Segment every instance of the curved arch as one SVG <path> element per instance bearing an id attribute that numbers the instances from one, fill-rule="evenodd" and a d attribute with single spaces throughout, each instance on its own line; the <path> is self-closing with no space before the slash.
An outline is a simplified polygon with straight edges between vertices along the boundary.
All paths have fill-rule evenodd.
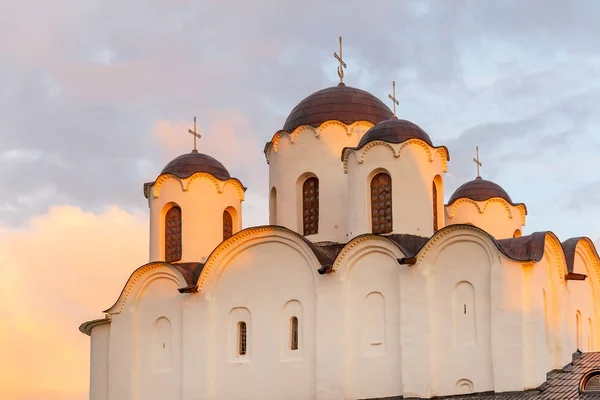
<path id="1" fill-rule="evenodd" d="M 152 188 L 153 197 L 156 198 L 160 197 L 160 193 L 163 183 L 170 178 L 177 180 L 180 183 L 182 191 L 188 191 L 192 183 L 197 179 L 206 178 L 214 185 L 218 193 L 222 193 L 226 184 L 232 184 L 237 190 L 240 201 L 244 200 L 246 188 L 238 178 L 231 178 L 225 181 L 221 181 L 209 173 L 201 172 L 197 172 L 186 178 L 182 179 L 172 174 L 163 174 L 158 177 L 155 182 L 151 184 Z"/>
<path id="2" fill-rule="evenodd" d="M 584 267 L 592 288 L 592 292 L 595 299 L 594 304 L 597 309 L 600 308 L 600 258 L 599 258 L 595 247 L 591 239 L 584 237 L 577 241 L 575 249 L 575 253 L 579 255 L 584 261 Z M 573 273 L 574 271 L 574 265 L 573 267 Z"/>
<path id="3" fill-rule="evenodd" d="M 269 142 L 266 143 L 264 150 L 265 155 L 267 159 L 267 163 L 270 163 L 270 157 L 272 152 L 278 152 L 278 144 L 282 137 L 286 136 L 290 138 L 291 143 L 294 143 L 299 133 L 304 130 L 311 130 L 315 133 L 315 137 L 319 137 L 324 129 L 331 125 L 338 125 L 344 128 L 349 136 L 358 127 L 366 127 L 367 129 L 374 126 L 371 122 L 362 120 L 356 121 L 349 125 L 344 124 L 342 121 L 336 120 L 328 120 L 315 127 L 308 125 L 300 125 L 291 132 L 284 130 L 280 130 L 275 133 Z"/>
<path id="4" fill-rule="evenodd" d="M 332 272 L 336 272 L 342 267 L 340 279 L 344 280 L 351 269 L 348 265 L 352 265 L 357 257 L 359 258 L 374 251 L 387 254 L 396 259 L 402 258 L 406 256 L 399 248 L 397 244 L 385 237 L 371 234 L 363 234 L 351 240 L 340 250 L 331 267 Z"/>
<path id="5" fill-rule="evenodd" d="M 360 164 L 364 163 L 364 161 L 369 150 L 375 146 L 380 145 L 384 145 L 392 150 L 395 158 L 400 157 L 403 149 L 410 145 L 417 145 L 423 149 L 427 155 L 429 162 L 434 162 L 432 150 L 441 157 L 442 169 L 443 173 L 447 171 L 447 163 L 449 159 L 449 154 L 447 149 L 445 146 L 437 147 L 431 147 L 428 143 L 416 138 L 412 138 L 400 143 L 391 144 L 382 140 L 375 140 L 367 143 L 360 148 L 356 147 L 346 147 L 342 150 L 341 159 L 344 165 L 344 171 L 347 172 L 347 166 L 349 154 L 354 153 L 361 153 L 357 158 Z"/>
<path id="6" fill-rule="evenodd" d="M 183 183 L 182 179 L 173 174 L 161 174 L 151 185 L 153 188 L 153 197 L 157 199 L 160 195 L 160 190 L 164 182 L 168 180 L 168 179 L 172 179 L 176 180 L 180 184 L 182 191 L 186 190 Z"/>
<path id="7" fill-rule="evenodd" d="M 136 269 L 130 276 L 120 294 L 116 302 L 109 308 L 102 312 L 110 314 L 117 314 L 121 313 L 132 295 L 135 297 L 137 293 L 153 280 L 163 278 L 169 279 L 177 283 L 179 287 L 183 287 L 187 286 L 186 280 L 179 270 L 168 263 L 164 262 L 153 262 L 144 265 Z"/>
<path id="8" fill-rule="evenodd" d="M 473 225 L 451 225 L 438 231 L 422 249 L 417 256 L 420 263 L 428 263 L 433 265 L 437 264 L 437 260 L 440 254 L 450 246 L 456 242 L 473 242 L 479 244 L 488 254 L 490 265 L 494 265 L 496 262 L 500 262 L 500 255 L 501 253 L 496 244 L 491 238 L 488 233 Z"/>
<path id="9" fill-rule="evenodd" d="M 321 267 L 316 256 L 303 237 L 289 229 L 277 226 L 262 226 L 264 227 L 248 228 L 237 233 L 217 246 L 209 256 L 204 265 L 197 283 L 198 291 L 202 291 L 207 285 L 213 288 L 216 286 L 211 284 L 222 272 L 233 258 L 247 249 L 262 244 L 276 242 L 286 245 L 300 254 L 304 257 L 309 267 L 315 283 L 317 283 L 318 271 Z M 208 297 L 212 292 L 212 290 L 206 293 Z"/>
<path id="10" fill-rule="evenodd" d="M 546 232 L 546 238 L 544 248 L 544 252 L 546 255 L 546 249 L 553 256 L 549 259 L 551 266 L 553 266 L 557 274 L 558 278 L 559 285 L 567 284 L 565 278 L 568 272 L 566 261 L 566 257 L 563 249 L 561 243 L 558 238 L 554 233 L 550 232 Z"/>

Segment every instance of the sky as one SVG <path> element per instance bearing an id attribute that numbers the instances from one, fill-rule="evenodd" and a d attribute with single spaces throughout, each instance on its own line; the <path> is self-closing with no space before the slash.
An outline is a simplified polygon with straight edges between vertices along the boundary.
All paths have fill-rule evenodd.
<path id="1" fill-rule="evenodd" d="M 392 80 L 396 80 L 399 117 L 415 122 L 429 134 L 436 146 L 447 145 L 451 158 L 445 180 L 445 199 L 461 184 L 476 177 L 475 146 L 479 146 L 483 177 L 501 185 L 515 201 L 527 203 L 528 215 L 524 234 L 551 229 L 562 241 L 573 236 L 587 236 L 600 243 L 600 156 L 600 105 L 600 3 L 596 1 L 530 0 L 363 1 L 213 0 L 87 0 L 0 0 L 0 285 L 0 398 L 14 400 L 85 400 L 89 381 L 89 338 L 76 330 L 82 321 L 97 318 L 115 300 L 131 272 L 148 260 L 148 210 L 142 183 L 154 180 L 169 160 L 192 149 L 192 137 L 187 133 L 196 115 L 201 138 L 198 149 L 217 158 L 248 187 L 244 209 L 244 226 L 268 223 L 268 168 L 262 152 L 265 143 L 281 128 L 291 108 L 312 92 L 338 83 L 335 58 L 340 34 L 344 39 L 345 83 L 371 92 L 388 104 Z"/>

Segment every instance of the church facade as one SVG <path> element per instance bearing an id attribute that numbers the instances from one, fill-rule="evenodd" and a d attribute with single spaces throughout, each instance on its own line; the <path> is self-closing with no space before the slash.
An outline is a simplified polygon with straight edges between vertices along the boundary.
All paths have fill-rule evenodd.
<path id="1" fill-rule="evenodd" d="M 269 166 L 269 225 L 242 229 L 242 204 L 246 188 L 218 160 L 194 150 L 171 161 L 154 181 L 143 185 L 150 211 L 150 262 L 134 270 L 115 303 L 105 311 L 105 318 L 82 323 L 80 330 L 91 337 L 91 400 L 214 399 L 320 399 L 426 398 L 484 392 L 524 392 L 545 386 L 548 372 L 570 364 L 575 351 L 592 352 L 600 349 L 600 260 L 591 240 L 582 236 L 561 242 L 553 232 L 522 233 L 528 211 L 524 203 L 517 203 L 498 185 L 479 176 L 458 188 L 444 205 L 444 175 L 451 157 L 446 146 L 436 146 L 429 135 L 414 123 L 400 119 L 374 95 L 341 83 L 305 97 L 292 111 L 284 124 L 263 149 Z"/>

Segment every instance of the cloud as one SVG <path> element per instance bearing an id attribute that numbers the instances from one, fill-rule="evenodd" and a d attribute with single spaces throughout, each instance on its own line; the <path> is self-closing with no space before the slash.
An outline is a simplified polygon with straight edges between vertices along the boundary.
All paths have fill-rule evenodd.
<path id="1" fill-rule="evenodd" d="M 98 215 L 72 206 L 53 207 L 47 214 L 29 220 L 25 227 L 17 228 L 0 227 L 0 339 L 0 353 L 3 361 L 0 365 L 0 398 L 15 400 L 59 399 L 87 399 L 89 380 L 89 338 L 78 331 L 79 323 L 102 316 L 101 312 L 115 301 L 130 274 L 138 267 L 148 261 L 148 225 L 145 215 L 128 213 L 115 206 Z"/>

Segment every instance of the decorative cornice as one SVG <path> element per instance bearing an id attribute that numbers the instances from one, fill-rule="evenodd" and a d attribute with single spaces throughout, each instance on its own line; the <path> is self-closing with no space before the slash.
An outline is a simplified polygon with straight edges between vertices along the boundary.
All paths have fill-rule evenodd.
<path id="1" fill-rule="evenodd" d="M 597 307 L 600 308 L 600 284 L 600 260 L 593 244 L 590 239 L 584 238 L 578 241 L 575 251 L 578 254 L 585 260 L 584 265 L 587 274 L 591 281 L 592 291 Z"/>
<path id="2" fill-rule="evenodd" d="M 383 241 L 389 244 L 398 249 L 399 252 L 402 253 L 397 244 L 396 244 L 389 239 L 384 236 L 375 235 L 371 234 L 365 234 L 357 237 L 348 242 L 338 254 L 335 259 L 331 267 L 331 272 L 336 272 L 349 253 L 353 252 L 352 251 L 357 245 L 367 241 Z"/>
<path id="3" fill-rule="evenodd" d="M 510 207 L 514 207 L 503 199 L 499 197 L 495 197 L 487 200 L 479 202 L 468 198 L 462 198 L 458 199 L 451 204 L 444 207 L 450 207 L 449 217 L 454 219 L 458 206 L 465 203 L 474 205 L 479 213 L 482 214 L 486 211 L 487 208 L 490 204 L 495 203 L 501 204 L 506 211 L 508 215 L 509 219 L 513 219 L 513 215 Z M 519 211 L 521 218 L 521 225 L 525 225 L 526 219 L 526 215 L 524 206 L 522 204 L 518 204 L 515 208 Z"/>
<path id="4" fill-rule="evenodd" d="M 107 316 L 107 317 L 100 319 L 93 320 L 82 323 L 79 327 L 80 332 L 89 336 L 91 336 L 91 332 L 93 328 L 97 326 L 111 323 L 111 319 Z"/>
<path id="5" fill-rule="evenodd" d="M 165 267 L 173 274 L 169 277 L 177 279 L 179 287 L 187 286 L 187 282 L 180 272 L 169 263 L 165 262 L 153 262 L 140 267 L 133 272 L 129 278 L 119 297 L 113 306 L 102 312 L 110 314 L 118 314 L 122 312 L 135 285 L 145 274 L 154 269 L 162 267 Z"/>
<path id="6" fill-rule="evenodd" d="M 549 245 L 554 261 L 559 265 L 556 265 L 556 269 L 559 278 L 559 282 L 565 283 L 566 282 L 565 278 L 568 272 L 566 261 L 566 257 L 561 244 L 559 240 L 556 235 L 551 232 L 546 233 L 545 247 Z M 547 240 L 549 236 L 551 240 Z"/>
<path id="7" fill-rule="evenodd" d="M 429 146 L 429 144 L 420 139 L 414 138 L 400 143 L 389 143 L 382 140 L 376 140 L 369 142 L 360 148 L 344 148 L 342 154 L 342 159 L 344 167 L 344 173 L 348 174 L 348 160 L 351 153 L 357 154 L 357 160 L 359 164 L 363 164 L 370 149 L 376 146 L 384 146 L 389 148 L 392 152 L 395 158 L 399 158 L 403 150 L 408 146 L 415 145 L 423 149 L 429 162 L 434 162 L 433 155 L 431 150 L 434 149 L 436 154 L 439 154 L 442 164 L 442 172 L 447 172 L 447 155 L 443 148 L 433 148 Z"/>
<path id="8" fill-rule="evenodd" d="M 291 132 L 280 130 L 275 133 L 270 141 L 266 143 L 264 151 L 266 158 L 267 164 L 269 164 L 271 160 L 271 155 L 278 152 L 279 143 L 282 137 L 285 136 L 289 137 L 292 144 L 296 143 L 297 138 L 301 132 L 307 130 L 313 132 L 316 138 L 320 138 L 320 137 L 324 130 L 331 126 L 337 126 L 343 129 L 348 136 L 350 136 L 357 131 L 357 128 L 362 127 L 368 129 L 374 125 L 367 121 L 356 121 L 349 125 L 347 125 L 340 121 L 336 120 L 328 120 L 316 127 L 309 125 L 302 125 L 296 128 Z"/>
<path id="9" fill-rule="evenodd" d="M 223 181 L 218 179 L 209 173 L 201 172 L 197 172 L 187 178 L 182 179 L 172 174 L 164 174 L 159 177 L 154 184 L 153 189 L 153 197 L 156 198 L 160 197 L 160 190 L 163 184 L 167 179 L 172 178 L 179 182 L 183 191 L 188 191 L 192 182 L 198 179 L 205 178 L 212 182 L 218 193 L 222 193 L 226 184 L 232 184 L 237 190 L 239 200 L 243 202 L 245 195 L 245 188 L 237 178 L 233 178 Z"/>

